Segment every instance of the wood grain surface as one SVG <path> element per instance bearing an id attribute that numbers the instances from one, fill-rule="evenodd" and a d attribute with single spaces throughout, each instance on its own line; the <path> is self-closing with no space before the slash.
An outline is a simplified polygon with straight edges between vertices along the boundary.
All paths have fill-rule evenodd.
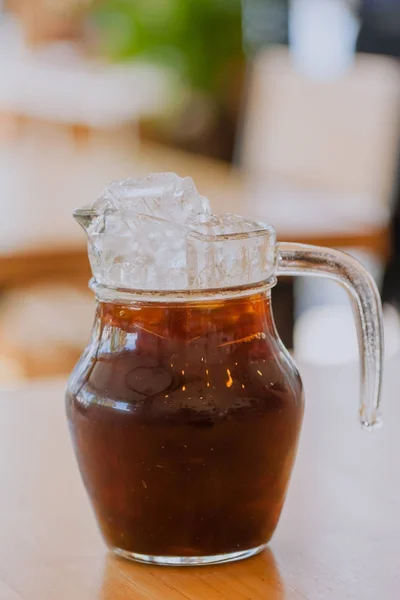
<path id="1" fill-rule="evenodd" d="M 126 562 L 109 555 L 100 537 L 76 467 L 68 435 L 63 399 L 64 381 L 46 382 L 0 394 L 0 600 L 259 600 L 377 600 L 397 600 L 400 596 L 400 472 L 399 468 L 400 442 L 397 425 L 400 408 L 396 398 L 400 380 L 400 360 L 397 356 L 387 368 L 385 383 L 385 427 L 373 434 L 360 431 L 357 421 L 357 366 L 338 368 L 302 368 L 306 390 L 306 415 L 299 452 L 283 515 L 269 550 L 247 561 L 212 567 L 182 568 L 153 567 Z"/>

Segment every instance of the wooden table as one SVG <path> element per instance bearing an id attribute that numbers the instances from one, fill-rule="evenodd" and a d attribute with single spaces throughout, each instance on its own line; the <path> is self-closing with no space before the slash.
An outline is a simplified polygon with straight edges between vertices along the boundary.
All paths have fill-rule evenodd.
<path id="1" fill-rule="evenodd" d="M 355 366 L 328 369 L 302 368 L 306 388 L 307 408 L 299 454 L 282 518 L 268 551 L 247 561 L 218 566 L 193 568 L 166 568 L 129 563 L 109 555 L 100 537 L 77 471 L 69 440 L 63 405 L 63 381 L 46 382 L 0 394 L 0 600 L 288 600 L 397 600 L 400 596 L 400 437 L 397 429 L 400 412 L 397 392 L 400 382 L 399 356 L 387 368 L 384 404 L 386 423 L 383 429 L 373 434 L 360 431 L 357 422 L 357 370 Z"/>

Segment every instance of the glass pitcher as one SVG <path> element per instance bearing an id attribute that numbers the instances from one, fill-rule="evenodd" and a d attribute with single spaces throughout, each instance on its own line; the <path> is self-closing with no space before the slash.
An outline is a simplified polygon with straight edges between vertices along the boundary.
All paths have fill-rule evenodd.
<path id="1" fill-rule="evenodd" d="M 277 526 L 296 454 L 303 413 L 303 391 L 299 373 L 275 330 L 270 293 L 278 275 L 322 275 L 340 282 L 350 293 L 357 326 L 361 360 L 361 392 L 360 417 L 362 425 L 370 430 L 378 424 L 382 360 L 382 326 L 380 298 L 372 278 L 357 261 L 340 251 L 293 243 L 277 243 L 273 226 L 246 221 L 234 215 L 214 218 L 190 181 L 169 174 L 158 188 L 159 179 L 133 180 L 112 186 L 92 207 L 76 210 L 74 216 L 88 233 L 90 258 L 94 277 L 91 284 L 98 303 L 90 342 L 70 377 L 66 399 L 68 420 L 80 471 L 105 541 L 117 555 L 147 563 L 190 565 L 231 561 L 256 554 L 266 546 Z M 174 219 L 165 207 L 179 204 L 178 224 Z M 195 210 L 187 210 L 188 202 L 197 202 Z"/>

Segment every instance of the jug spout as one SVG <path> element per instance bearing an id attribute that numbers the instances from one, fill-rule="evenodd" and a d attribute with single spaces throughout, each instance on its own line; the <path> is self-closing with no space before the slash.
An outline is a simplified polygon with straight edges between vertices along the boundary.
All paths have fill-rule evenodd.
<path id="1" fill-rule="evenodd" d="M 73 217 L 77 222 L 84 230 L 88 235 L 88 230 L 94 219 L 98 216 L 93 209 L 76 209 L 73 213 Z"/>

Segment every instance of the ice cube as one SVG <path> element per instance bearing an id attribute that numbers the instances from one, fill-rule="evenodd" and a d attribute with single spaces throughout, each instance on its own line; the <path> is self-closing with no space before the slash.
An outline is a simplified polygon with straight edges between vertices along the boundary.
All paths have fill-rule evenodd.
<path id="1" fill-rule="evenodd" d="M 197 231 L 205 235 L 227 235 L 239 233 L 247 233 L 259 231 L 265 229 L 266 225 L 262 223 L 248 220 L 238 215 L 231 213 L 216 215 L 200 213 L 192 220 L 188 224 L 193 231 Z"/>
<path id="2" fill-rule="evenodd" d="M 112 182 L 106 189 L 102 196 L 90 206 L 97 211 L 106 208 L 113 209 L 117 211 L 123 210 L 164 219 L 182 224 L 185 224 L 198 213 L 211 214 L 211 209 L 209 201 L 198 193 L 193 180 L 189 177 L 181 178 L 174 173 L 163 173 L 159 174 L 151 174 L 144 177 L 132 178 L 119 182 Z"/>
<path id="3" fill-rule="evenodd" d="M 186 231 L 182 226 L 145 215 L 136 215 L 134 220 L 130 219 L 131 215 L 124 212 L 104 214 L 104 228 L 101 233 L 93 234 L 89 246 L 89 254 L 91 265 L 97 281 L 107 286 L 137 289 L 183 289 L 187 287 L 186 270 L 186 251 L 185 247 Z"/>
<path id="4" fill-rule="evenodd" d="M 267 271 L 274 263 L 273 248 L 271 253 L 268 225 L 258 222 L 248 220 L 238 215 L 229 213 L 216 216 L 212 215 L 200 223 L 192 223 L 193 236 L 188 239 L 188 264 L 189 286 L 195 288 L 212 288 L 238 286 L 253 282 L 259 282 L 266 278 Z M 203 235 L 204 239 L 196 236 L 197 232 Z M 242 238 L 231 234 L 245 234 Z"/>

